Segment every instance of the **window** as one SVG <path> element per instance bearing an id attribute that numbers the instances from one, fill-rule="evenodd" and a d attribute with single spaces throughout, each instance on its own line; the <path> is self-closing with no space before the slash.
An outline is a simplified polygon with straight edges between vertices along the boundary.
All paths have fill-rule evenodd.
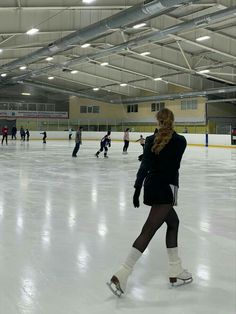
<path id="1" fill-rule="evenodd" d="M 182 100 L 181 103 L 181 110 L 197 110 L 198 106 L 197 99 L 189 99 L 187 100 Z"/>
<path id="2" fill-rule="evenodd" d="M 4 103 L 0 103 L 0 110 L 8 110 L 8 104 Z"/>
<path id="3" fill-rule="evenodd" d="M 138 104 L 133 104 L 135 105 L 127 105 L 127 113 L 136 112 L 138 112 Z"/>
<path id="4" fill-rule="evenodd" d="M 100 107 L 98 106 L 93 106 L 93 113 L 99 113 L 100 111 Z"/>
<path id="5" fill-rule="evenodd" d="M 99 113 L 100 111 L 100 107 L 98 106 L 80 106 L 80 113 Z"/>
<path id="6" fill-rule="evenodd" d="M 18 103 L 18 110 L 21 111 L 27 111 L 28 107 L 27 109 L 27 104 L 25 103 Z"/>
<path id="7" fill-rule="evenodd" d="M 151 106 L 151 111 L 153 112 L 158 111 L 164 108 L 165 107 L 165 103 L 163 102 L 160 102 L 156 103 L 152 103 Z"/>
<path id="8" fill-rule="evenodd" d="M 37 106 L 37 111 L 45 111 L 46 107 L 45 109 L 45 104 L 41 103 L 38 103 Z"/>
<path id="9" fill-rule="evenodd" d="M 94 112 L 93 111 L 93 107 L 92 106 L 88 106 L 87 108 L 87 112 L 90 113 Z"/>
<path id="10" fill-rule="evenodd" d="M 87 106 L 80 106 L 80 113 L 87 113 Z"/>
<path id="11" fill-rule="evenodd" d="M 34 103 L 29 103 L 28 106 L 28 110 L 31 111 L 37 111 L 36 108 L 36 104 Z"/>
<path id="12" fill-rule="evenodd" d="M 46 111 L 55 111 L 55 105 L 53 104 L 46 104 Z"/>

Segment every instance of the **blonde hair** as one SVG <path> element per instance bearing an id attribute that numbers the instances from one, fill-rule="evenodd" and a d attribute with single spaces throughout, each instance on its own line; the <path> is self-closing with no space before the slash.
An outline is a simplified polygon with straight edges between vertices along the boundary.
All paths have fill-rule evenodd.
<path id="1" fill-rule="evenodd" d="M 174 130 L 173 126 L 174 122 L 174 115 L 172 111 L 166 108 L 165 108 L 161 110 L 156 114 L 157 121 L 158 119 L 160 126 L 160 127 L 157 133 L 155 134 L 154 143 L 152 147 L 151 151 L 157 155 L 158 155 L 162 149 L 166 146 L 172 137 Z"/>

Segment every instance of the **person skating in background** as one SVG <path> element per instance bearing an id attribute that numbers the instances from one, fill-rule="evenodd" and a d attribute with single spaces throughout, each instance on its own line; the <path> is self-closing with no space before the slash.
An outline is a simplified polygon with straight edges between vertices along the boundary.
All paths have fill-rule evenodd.
<path id="1" fill-rule="evenodd" d="M 124 133 L 123 140 L 124 140 L 123 153 L 123 154 L 127 154 L 129 152 L 127 152 L 129 145 L 129 130 L 131 129 L 127 128 Z"/>
<path id="2" fill-rule="evenodd" d="M 69 128 L 69 140 L 73 139 L 72 138 L 73 132 L 72 133 L 72 128 Z"/>
<path id="3" fill-rule="evenodd" d="M 96 152 L 95 156 L 98 158 L 100 153 L 104 150 L 104 158 L 108 158 L 107 154 L 108 152 L 108 147 L 111 147 L 111 141 L 110 134 L 111 136 L 111 131 L 108 131 L 106 135 L 101 139 L 100 144 L 100 149 Z"/>
<path id="4" fill-rule="evenodd" d="M 24 126 L 21 126 L 20 131 L 21 141 L 25 141 L 25 131 L 23 127 Z"/>
<path id="5" fill-rule="evenodd" d="M 39 134 L 43 134 L 43 139 L 42 139 L 44 144 L 46 144 L 46 141 L 47 135 L 46 131 L 44 131 Z"/>
<path id="6" fill-rule="evenodd" d="M 78 128 L 75 135 L 75 145 L 74 149 L 72 153 L 72 157 L 77 157 L 77 154 L 79 150 L 80 146 L 82 143 L 82 132 L 83 128 L 82 126 Z"/>
<path id="7" fill-rule="evenodd" d="M 12 139 L 13 141 L 13 139 L 16 140 L 17 129 L 16 126 L 13 126 L 11 131 L 11 135 Z"/>
<path id="8" fill-rule="evenodd" d="M 143 135 L 140 135 L 140 137 L 137 141 L 136 139 L 136 142 L 139 142 L 143 149 L 144 151 L 145 139 L 144 140 Z"/>
<path id="9" fill-rule="evenodd" d="M 3 146 L 4 138 L 7 146 L 8 144 L 8 127 L 5 125 L 2 129 L 2 139 L 1 143 Z"/>
<path id="10" fill-rule="evenodd" d="M 30 134 L 28 129 L 25 130 L 26 141 L 29 141 Z"/>
<path id="11" fill-rule="evenodd" d="M 192 281 L 192 274 L 183 268 L 178 253 L 178 232 L 179 220 L 173 206 L 177 205 L 177 196 L 179 181 L 179 171 L 182 156 L 186 147 L 186 141 L 184 137 L 176 133 L 173 127 L 174 119 L 174 115 L 168 108 L 160 110 L 157 114 L 157 120 L 159 124 L 159 128 L 158 132 L 146 138 L 144 153 L 141 165 L 138 171 L 134 187 L 133 204 L 135 208 L 139 207 L 139 198 L 142 186 L 144 181 L 144 205 L 152 206 L 149 215 L 142 229 L 140 234 L 134 242 L 126 259 L 117 272 L 112 276 L 108 285 L 114 294 L 119 296 L 125 292 L 127 282 L 128 278 L 132 271 L 135 264 L 142 255 L 155 234 L 165 221 L 167 225 L 166 238 L 167 256 L 168 254 L 169 281 L 173 284 L 179 280 L 188 283 Z"/>

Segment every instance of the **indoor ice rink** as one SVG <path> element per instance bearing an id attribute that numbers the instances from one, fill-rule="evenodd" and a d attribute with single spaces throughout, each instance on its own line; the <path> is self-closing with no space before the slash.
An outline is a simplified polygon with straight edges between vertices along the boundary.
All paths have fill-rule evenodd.
<path id="1" fill-rule="evenodd" d="M 193 274 L 194 281 L 190 284 L 172 288 L 168 281 L 167 268 L 167 259 L 164 239 L 165 225 L 156 234 L 144 255 L 138 262 L 128 283 L 127 293 L 119 299 L 112 294 L 106 285 L 112 274 L 124 259 L 130 247 L 140 231 L 150 208 L 142 204 L 140 208 L 134 208 L 132 202 L 133 186 L 137 170 L 140 164 L 136 157 L 142 152 L 139 143 L 131 143 L 127 155 L 122 155 L 123 142 L 113 142 L 106 160 L 102 156 L 97 159 L 94 155 L 98 148 L 100 141 L 84 141 L 77 158 L 71 159 L 71 153 L 75 143 L 67 141 L 50 141 L 46 144 L 36 141 L 22 143 L 13 141 L 7 146 L 0 147 L 1 170 L 0 191 L 0 232 L 1 236 L 0 259 L 1 292 L 0 313 L 14 314 L 21 313 L 27 314 L 102 313 L 163 313 L 179 314 L 188 313 L 224 313 L 231 314 L 235 313 L 235 256 L 236 150 L 218 148 L 188 147 L 184 155 L 180 175 L 179 203 L 176 208 L 180 219 L 179 245 L 183 263 Z"/>
<path id="2" fill-rule="evenodd" d="M 236 0 L 0 0 L 0 314 L 236 314 Z M 135 208 L 133 204 L 134 182 L 141 163 L 138 159 L 143 150 L 144 139 L 155 133 L 157 162 L 152 170 L 159 183 L 151 186 L 159 198 L 151 203 L 158 209 L 149 221 L 154 229 L 158 226 L 164 210 L 172 211 L 172 243 L 168 245 L 166 223 L 159 229 L 139 260 L 134 260 L 143 250 L 141 244 L 131 247 L 140 232 L 151 208 L 143 204 L 143 187 L 140 196 L 140 208 Z M 177 167 L 180 151 L 185 143 L 184 138 L 174 134 L 174 130 L 186 139 L 188 144 L 181 162 L 177 212 L 180 222 L 178 245 L 182 266 L 177 253 L 176 239 L 178 220 L 173 221 L 173 194 L 163 203 L 163 191 L 177 186 Z M 117 297 L 108 287 L 116 275 L 123 289 L 124 278 L 133 267 L 124 295 Z M 101 152 L 98 159 L 95 155 L 100 147 L 100 140 L 111 130 L 111 145 L 108 149 L 108 159 Z M 168 111 L 168 119 L 161 119 L 157 130 L 157 115 Z M 128 146 L 128 154 L 123 153 L 124 140 Z M 122 266 L 123 274 L 118 277 L 117 270 Z M 150 227 L 144 241 L 153 233 Z M 193 278 L 191 283 L 183 283 L 184 275 L 189 281 Z M 165 150 L 172 149 L 171 154 L 165 156 Z M 76 156 L 75 147 L 80 148 Z"/>

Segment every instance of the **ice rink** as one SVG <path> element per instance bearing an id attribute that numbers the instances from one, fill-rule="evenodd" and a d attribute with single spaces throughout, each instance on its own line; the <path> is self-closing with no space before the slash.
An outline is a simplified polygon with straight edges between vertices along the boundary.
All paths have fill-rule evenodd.
<path id="1" fill-rule="evenodd" d="M 121 155 L 123 142 L 113 142 L 106 160 L 101 155 L 98 160 L 94 155 L 99 147 L 99 141 L 84 141 L 77 158 L 71 156 L 75 141 L 49 141 L 44 146 L 40 140 L 21 144 L 19 140 L 15 142 L 9 141 L 9 146 L 0 146 L 0 314 L 110 314 L 114 313 L 129 314 L 235 314 L 236 310 L 236 183 L 236 149 L 188 147 L 184 155 L 180 175 L 179 205 L 176 207 L 180 220 L 179 247 L 184 266 L 193 273 L 194 280 L 192 284 L 172 288 L 168 282 L 167 269 L 167 258 L 165 246 L 165 226 L 156 234 L 144 255 L 137 263 L 128 283 L 126 295 L 119 299 L 114 296 L 105 284 L 124 260 L 133 242 L 139 233 L 149 211 L 148 207 L 144 205 L 137 209 L 132 206 L 133 185 L 137 170 L 140 164 L 136 157 L 142 152 L 139 143 L 130 143 L 129 155 Z"/>

